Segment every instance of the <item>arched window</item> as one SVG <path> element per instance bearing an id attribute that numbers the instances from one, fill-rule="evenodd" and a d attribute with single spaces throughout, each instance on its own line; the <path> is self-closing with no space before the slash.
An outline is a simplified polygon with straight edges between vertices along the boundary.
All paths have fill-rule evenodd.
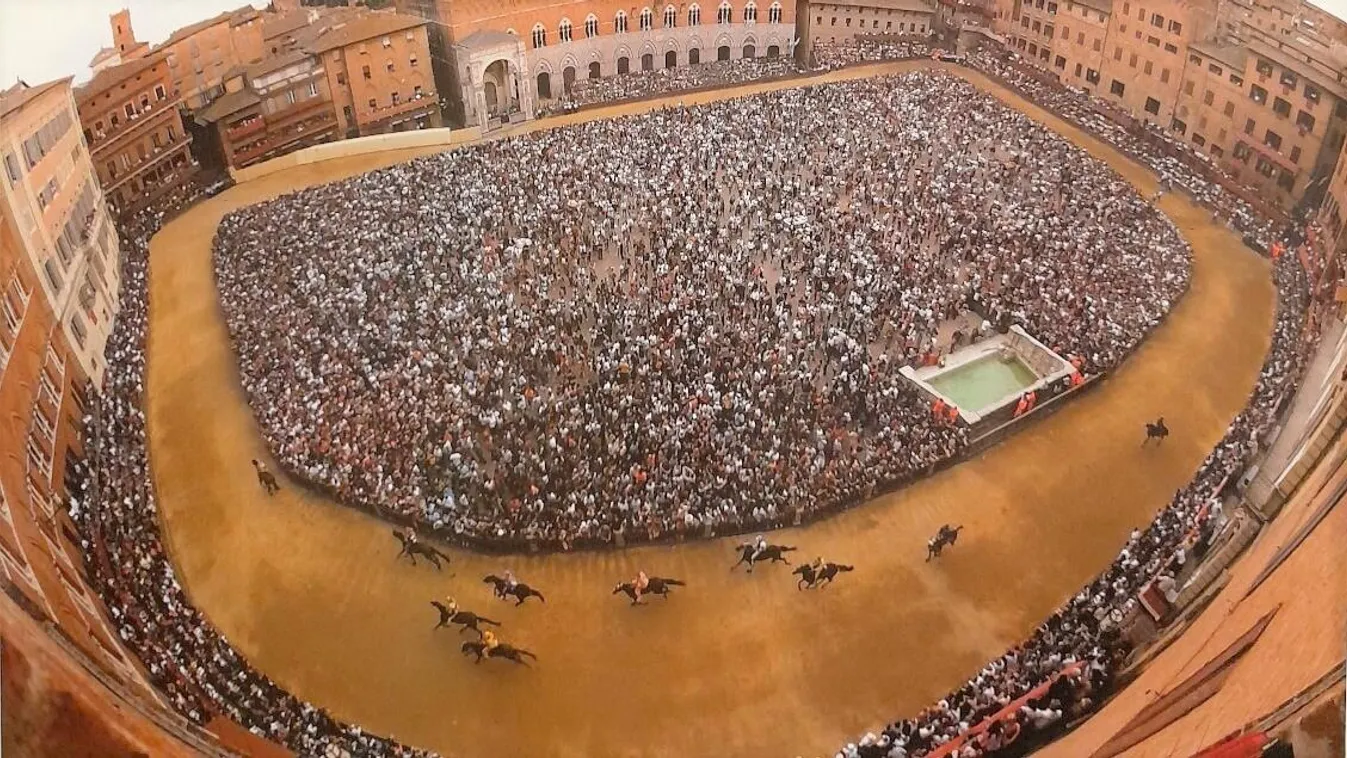
<path id="1" fill-rule="evenodd" d="M 535 49 L 545 47 L 547 43 L 547 39 L 546 30 L 540 22 L 532 28 L 532 44 Z"/>
<path id="2" fill-rule="evenodd" d="M 717 24 L 730 24 L 733 20 L 733 10 L 728 0 L 722 0 L 717 10 Z"/>
<path id="3" fill-rule="evenodd" d="M 782 7 L 780 2 L 773 2 L 769 9 L 769 23 L 778 24 L 782 22 Z"/>
<path id="4" fill-rule="evenodd" d="M 668 29 L 676 27 L 677 10 L 674 6 L 670 5 L 664 9 L 664 28 Z"/>
<path id="5" fill-rule="evenodd" d="M 750 0 L 745 6 L 743 14 L 743 19 L 744 23 L 756 23 L 757 17 L 756 18 L 757 9 L 755 3 Z"/>
<path id="6" fill-rule="evenodd" d="M 639 27 L 641 31 L 650 31 L 653 26 L 653 12 L 648 6 L 641 11 L 639 19 Z"/>
<path id="7" fill-rule="evenodd" d="M 563 18 L 559 24 L 559 38 L 562 43 L 567 43 L 572 41 L 572 24 L 568 18 Z"/>
<path id="8" fill-rule="evenodd" d="M 590 14 L 585 20 L 584 24 L 585 34 L 586 38 L 592 38 L 598 36 L 598 22 L 597 18 L 594 14 Z"/>
<path id="9" fill-rule="evenodd" d="M 616 33 L 626 33 L 628 30 L 628 16 L 626 12 L 622 10 L 619 10 L 616 15 L 614 24 Z"/>
<path id="10" fill-rule="evenodd" d="M 696 26 L 700 24 L 700 8 L 695 2 L 688 8 L 688 26 Z"/>

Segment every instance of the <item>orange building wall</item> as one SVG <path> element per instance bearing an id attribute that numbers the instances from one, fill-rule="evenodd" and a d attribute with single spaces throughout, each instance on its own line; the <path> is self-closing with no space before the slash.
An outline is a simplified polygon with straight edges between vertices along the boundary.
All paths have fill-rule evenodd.
<path id="1" fill-rule="evenodd" d="M 425 26 L 421 26 L 350 44 L 336 50 L 338 65 L 333 68 L 344 73 L 346 85 L 336 84 L 336 74 L 330 74 L 329 85 L 333 90 L 337 111 L 342 114 L 346 105 L 352 108 L 356 127 L 365 133 L 401 113 L 418 110 L 429 104 L 424 99 L 436 92 Z M 419 87 L 424 100 L 414 101 L 414 94 Z M 399 100 L 399 104 L 392 103 L 395 93 Z M 336 95 L 337 90 L 346 90 L 340 96 Z M 370 78 L 365 77 L 366 67 Z"/>
<path id="2" fill-rule="evenodd" d="M 189 111 L 199 109 L 223 92 L 224 75 L 232 68 L 261 60 L 263 51 L 263 18 L 258 14 L 237 23 L 227 18 L 161 48 L 167 60 L 171 79 Z"/>

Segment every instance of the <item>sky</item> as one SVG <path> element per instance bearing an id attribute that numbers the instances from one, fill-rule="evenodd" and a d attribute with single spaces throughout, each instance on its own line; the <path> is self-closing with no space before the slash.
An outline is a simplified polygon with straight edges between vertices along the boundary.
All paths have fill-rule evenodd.
<path id="1" fill-rule="evenodd" d="M 79 82 L 89 77 L 88 63 L 100 48 L 112 44 L 107 16 L 124 7 L 130 8 L 137 39 L 152 43 L 161 42 L 175 29 L 245 4 L 249 0 L 0 0 L 0 89 L 7 88 L 20 77 L 31 85 L 72 74 Z M 1318 6 L 1341 18 L 1347 18 L 1347 0 L 1311 0 Z M 267 0 L 254 0 L 253 5 L 264 7 Z"/>
<path id="2" fill-rule="evenodd" d="M 87 80 L 91 74 L 87 65 L 100 48 L 112 45 L 108 17 L 122 8 L 130 8 L 133 28 L 139 41 L 161 43 L 173 30 L 247 4 L 250 0 L 0 0 L 0 89 L 10 87 L 19 77 L 31 85 L 66 76 L 75 76 L 77 81 Z M 264 8 L 267 0 L 258 0 L 253 5 Z"/>

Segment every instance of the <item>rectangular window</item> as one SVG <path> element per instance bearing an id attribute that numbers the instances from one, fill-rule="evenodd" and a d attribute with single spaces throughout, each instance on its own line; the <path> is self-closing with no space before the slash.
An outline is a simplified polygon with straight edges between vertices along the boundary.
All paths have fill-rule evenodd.
<path id="1" fill-rule="evenodd" d="M 1144 64 L 1143 70 L 1146 75 L 1151 75 L 1153 71 L 1153 63 L 1147 59 Z"/>
<path id="2" fill-rule="evenodd" d="M 161 85 L 155 85 L 154 91 L 156 99 L 160 101 L 165 100 L 167 96 L 165 88 Z"/>
<path id="3" fill-rule="evenodd" d="M 413 55 L 409 57 L 409 65 L 412 69 L 418 67 L 419 62 L 417 56 Z"/>
<path id="4" fill-rule="evenodd" d="M 386 63 L 386 69 L 387 73 L 393 73 L 395 69 L 394 64 L 390 59 Z"/>
<path id="5" fill-rule="evenodd" d="M 382 46 L 385 48 L 391 47 L 391 40 L 389 36 L 384 36 L 381 41 Z"/>
<path id="6" fill-rule="evenodd" d="M 1062 56 L 1057 56 L 1055 60 L 1055 66 L 1060 69 L 1065 69 L 1066 63 L 1066 59 Z"/>
<path id="7" fill-rule="evenodd" d="M 1223 149 L 1213 142 L 1209 147 L 1211 154 L 1217 158 L 1223 157 Z"/>
<path id="8" fill-rule="evenodd" d="M 1200 134 L 1194 133 L 1192 137 L 1193 142 L 1200 147 L 1206 145 L 1206 139 Z"/>
<path id="9" fill-rule="evenodd" d="M 1158 28 L 1163 28 L 1165 20 L 1164 17 L 1159 14 L 1152 14 L 1150 21 L 1151 25 Z"/>
<path id="10" fill-rule="evenodd" d="M 1214 105 L 1214 92 L 1209 90 L 1204 93 L 1203 99 L 1203 103 L 1208 106 Z"/>
<path id="11" fill-rule="evenodd" d="M 1193 80 L 1188 80 L 1184 85 L 1184 94 L 1189 95 L 1193 95 L 1195 88 L 1195 84 Z"/>
<path id="12" fill-rule="evenodd" d="M 15 185 L 21 179 L 22 175 L 20 166 L 13 153 L 7 153 L 4 158 L 4 163 L 7 175 L 11 186 Z"/>
<path id="13" fill-rule="evenodd" d="M 82 320 L 78 314 L 73 314 L 70 323 L 71 331 L 75 338 L 77 343 L 81 348 L 85 346 L 85 342 L 87 338 L 87 334 Z"/>
<path id="14" fill-rule="evenodd" d="M 338 85 L 343 86 L 346 84 L 346 79 L 344 73 L 338 73 L 336 77 Z"/>
<path id="15" fill-rule="evenodd" d="M 1081 77 L 1083 68 L 1082 64 L 1078 63 L 1075 68 L 1074 75 L 1077 79 Z"/>
<path id="16" fill-rule="evenodd" d="M 1312 132 L 1315 126 L 1316 120 L 1312 115 L 1302 110 L 1297 113 L 1296 125 L 1301 129 L 1307 132 Z"/>
<path id="17" fill-rule="evenodd" d="M 1114 60 L 1117 61 L 1121 61 L 1122 57 L 1122 52 L 1121 47 L 1115 47 L 1115 51 Z"/>
<path id="18" fill-rule="evenodd" d="M 1263 88 L 1257 85 L 1251 85 L 1250 98 L 1260 104 L 1265 104 L 1267 99 L 1267 91 Z"/>
<path id="19" fill-rule="evenodd" d="M 1112 95 L 1121 97 L 1124 93 L 1125 89 L 1125 85 L 1121 81 L 1114 79 L 1111 84 L 1110 91 Z"/>
<path id="20" fill-rule="evenodd" d="M 1086 81 L 1092 84 L 1099 84 L 1101 77 L 1099 72 L 1093 69 L 1087 69 Z"/>
<path id="21" fill-rule="evenodd" d="M 1255 170 L 1262 175 L 1270 178 L 1273 174 L 1275 170 L 1275 165 L 1265 158 L 1260 156 L 1256 159 Z"/>
<path id="22" fill-rule="evenodd" d="M 1158 48 L 1161 44 L 1159 38 L 1152 36 L 1147 36 L 1147 43 Z"/>
<path id="23" fill-rule="evenodd" d="M 294 90 L 287 90 L 285 94 L 285 100 L 287 104 L 294 104 L 297 98 Z"/>
<path id="24" fill-rule="evenodd" d="M 1166 68 L 1161 71 L 1160 81 L 1163 83 L 1168 83 L 1170 78 L 1170 69 Z"/>
<path id="25" fill-rule="evenodd" d="M 1294 146 L 1291 150 L 1289 157 L 1292 162 L 1298 164 L 1302 153 L 1300 146 Z"/>
<path id="26" fill-rule="evenodd" d="M 1295 181 L 1295 174 L 1286 170 L 1282 170 L 1278 178 L 1278 186 L 1289 192 L 1293 189 Z"/>
<path id="27" fill-rule="evenodd" d="M 1223 115 L 1227 117 L 1232 117 L 1234 112 L 1234 103 L 1228 101 L 1225 105 L 1223 109 Z"/>
<path id="28" fill-rule="evenodd" d="M 422 87 L 419 85 L 414 85 L 414 98 L 419 99 L 423 96 Z"/>
<path id="29" fill-rule="evenodd" d="M 1165 43 L 1164 48 L 1167 53 L 1177 54 L 1178 48 L 1174 45 L 1169 43 Z"/>
<path id="30" fill-rule="evenodd" d="M 1092 49 L 1097 52 L 1101 51 L 1102 45 L 1102 41 L 1098 38 L 1093 39 Z"/>
<path id="31" fill-rule="evenodd" d="M 377 102 L 375 98 L 370 98 L 368 101 L 368 106 L 371 111 L 377 109 Z"/>
<path id="32" fill-rule="evenodd" d="M 1291 108 L 1289 102 L 1280 97 L 1274 98 L 1273 109 L 1275 114 L 1283 118 L 1289 117 Z"/>
<path id="33" fill-rule="evenodd" d="M 1271 62 L 1259 59 L 1256 64 L 1256 71 L 1262 76 L 1270 76 L 1273 72 L 1274 68 Z"/>
<path id="34" fill-rule="evenodd" d="M 1185 122 L 1177 118 L 1173 118 L 1171 124 L 1171 130 L 1181 135 L 1186 134 L 1187 126 Z"/>
<path id="35" fill-rule="evenodd" d="M 1169 24 L 1169 29 L 1170 33 L 1177 34 L 1182 34 L 1182 25 L 1180 22 L 1171 20 Z"/>
<path id="36" fill-rule="evenodd" d="M 1238 141 L 1234 147 L 1232 155 L 1235 158 L 1242 161 L 1247 164 L 1252 151 L 1248 145 L 1242 141 Z"/>
<path id="37" fill-rule="evenodd" d="M 371 80 L 372 76 L 371 73 L 371 69 L 369 65 L 362 65 L 362 75 L 365 80 Z"/>
<path id="38" fill-rule="evenodd" d="M 1145 104 L 1145 111 L 1152 114 L 1158 114 L 1160 107 L 1160 102 L 1153 98 L 1148 97 Z"/>
<path id="39" fill-rule="evenodd" d="M 1246 119 L 1246 123 L 1244 127 L 1244 132 L 1249 135 L 1253 134 L 1256 128 L 1255 120 L 1251 119 Z"/>
<path id="40" fill-rule="evenodd" d="M 318 83 L 315 81 L 311 81 L 308 86 L 308 93 L 310 97 L 317 97 L 319 93 Z"/>
<path id="41" fill-rule="evenodd" d="M 394 106 L 401 104 L 400 93 L 395 91 L 391 96 L 391 101 Z"/>
<path id="42" fill-rule="evenodd" d="M 1294 88 L 1298 85 L 1298 77 L 1294 72 L 1287 70 L 1283 70 L 1279 79 L 1280 83 L 1285 87 Z"/>
<path id="43" fill-rule="evenodd" d="M 1264 144 L 1278 151 L 1282 143 L 1282 140 L 1279 134 L 1271 130 L 1267 130 L 1265 133 Z"/>
<path id="44" fill-rule="evenodd" d="M 1129 67 L 1136 68 L 1138 60 L 1138 56 L 1134 53 L 1129 56 L 1129 61 L 1128 63 Z"/>
<path id="45" fill-rule="evenodd" d="M 1307 100 L 1316 104 L 1320 101 L 1321 95 L 1319 89 L 1313 85 L 1307 82 L 1304 89 L 1304 94 Z"/>

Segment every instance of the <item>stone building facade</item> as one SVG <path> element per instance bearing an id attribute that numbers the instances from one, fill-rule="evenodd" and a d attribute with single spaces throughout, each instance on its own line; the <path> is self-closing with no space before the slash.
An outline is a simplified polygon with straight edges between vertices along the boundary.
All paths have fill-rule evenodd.
<path id="1" fill-rule="evenodd" d="M 102 354 L 116 314 L 120 283 L 119 244 L 82 131 L 68 78 L 35 87 L 17 86 L 0 94 L 0 154 L 5 174 L 0 193 L 7 214 L 12 215 L 22 253 L 38 276 L 35 287 L 53 315 L 82 374 L 100 381 L 105 365 Z"/>

